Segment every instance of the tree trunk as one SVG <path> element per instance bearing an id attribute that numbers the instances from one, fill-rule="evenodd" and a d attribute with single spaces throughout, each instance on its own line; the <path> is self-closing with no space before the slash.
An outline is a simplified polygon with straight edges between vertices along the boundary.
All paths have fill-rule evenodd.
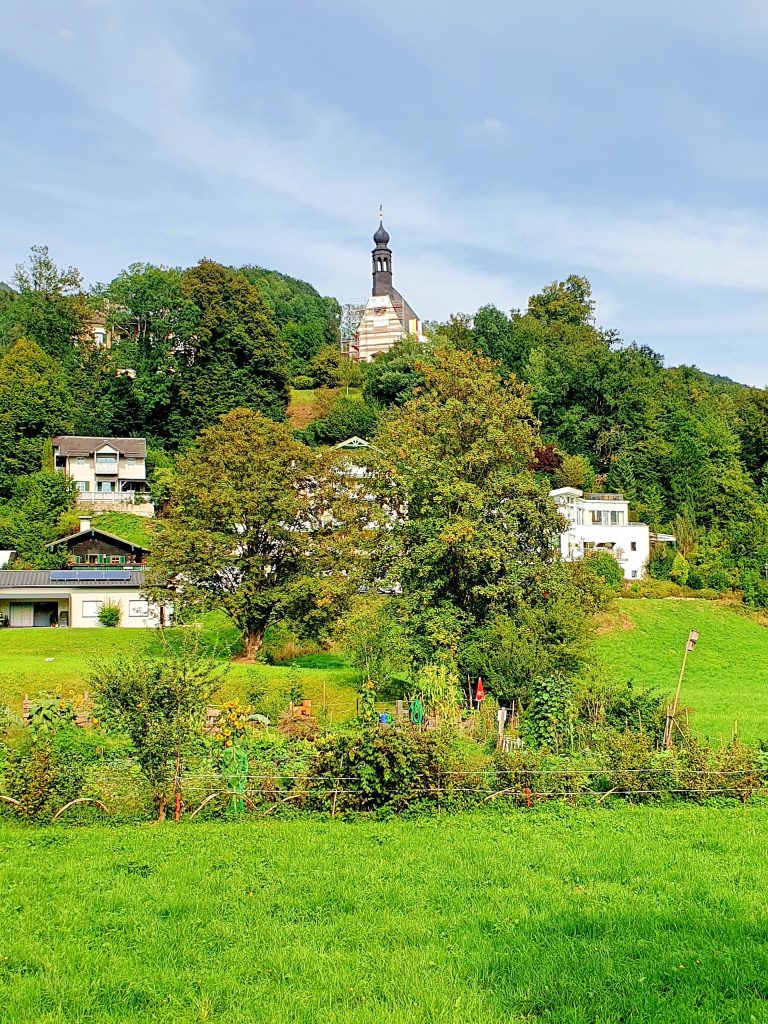
<path id="1" fill-rule="evenodd" d="M 246 632 L 244 636 L 244 649 L 243 656 L 245 661 L 254 661 L 261 647 L 263 638 L 263 630 L 253 632 Z"/>
<path id="2" fill-rule="evenodd" d="M 157 794 L 158 818 L 158 822 L 164 822 L 166 817 L 166 813 L 165 798 L 163 794 Z"/>

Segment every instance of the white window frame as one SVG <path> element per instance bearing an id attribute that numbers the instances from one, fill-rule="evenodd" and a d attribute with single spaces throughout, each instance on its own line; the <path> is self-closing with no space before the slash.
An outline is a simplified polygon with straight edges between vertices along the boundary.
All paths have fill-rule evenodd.
<path id="1" fill-rule="evenodd" d="M 147 618 L 151 617 L 151 611 L 149 602 L 141 599 L 133 599 L 128 601 L 128 613 L 129 617 L 134 617 Z M 136 610 L 136 606 L 141 606 L 140 610 Z"/>

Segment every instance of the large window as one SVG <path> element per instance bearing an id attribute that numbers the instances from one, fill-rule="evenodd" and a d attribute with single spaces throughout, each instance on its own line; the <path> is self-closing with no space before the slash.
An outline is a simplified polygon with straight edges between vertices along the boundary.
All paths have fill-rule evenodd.
<path id="1" fill-rule="evenodd" d="M 143 600 L 131 600 L 129 603 L 129 617 L 137 617 L 148 618 L 150 614 L 149 603 Z"/>
<path id="2" fill-rule="evenodd" d="M 84 600 L 82 603 L 82 614 L 83 618 L 98 618 L 99 612 L 102 606 L 102 602 L 95 600 Z"/>
<path id="3" fill-rule="evenodd" d="M 591 513 L 591 520 L 593 525 L 616 526 L 623 526 L 625 522 L 625 514 L 623 510 L 593 510 Z"/>
<path id="4" fill-rule="evenodd" d="M 108 454 L 102 455 L 96 455 L 96 463 L 100 465 L 106 465 L 115 466 L 117 459 L 116 455 Z"/>

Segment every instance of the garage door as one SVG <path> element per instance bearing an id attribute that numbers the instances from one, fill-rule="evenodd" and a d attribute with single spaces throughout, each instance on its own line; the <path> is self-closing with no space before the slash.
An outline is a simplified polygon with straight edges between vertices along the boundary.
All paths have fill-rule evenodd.
<path id="1" fill-rule="evenodd" d="M 10 608 L 10 623 L 11 627 L 33 627 L 33 609 L 34 607 L 32 603 L 11 603 Z"/>

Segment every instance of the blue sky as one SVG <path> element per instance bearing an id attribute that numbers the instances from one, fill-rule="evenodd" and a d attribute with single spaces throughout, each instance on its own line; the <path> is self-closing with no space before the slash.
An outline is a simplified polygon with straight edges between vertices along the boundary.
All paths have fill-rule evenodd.
<path id="1" fill-rule="evenodd" d="M 762 0 L 647 0 L 641 6 L 606 0 L 440 0 L 284 0 L 280 3 L 224 0 L 4 0 L 0 24 L 0 85 L 4 97 L 0 155 L 0 279 L 7 279 L 33 243 L 48 244 L 57 263 L 78 265 L 89 282 L 107 280 L 133 261 L 188 265 L 204 256 L 235 264 L 253 262 L 299 276 L 344 302 L 369 292 L 369 252 L 380 201 L 392 239 L 396 283 L 425 320 L 492 302 L 505 309 L 524 307 L 529 294 L 570 273 L 584 273 L 594 285 L 599 323 L 663 353 L 669 366 L 684 361 L 760 386 L 768 384 L 768 126 L 768 5 Z"/>

